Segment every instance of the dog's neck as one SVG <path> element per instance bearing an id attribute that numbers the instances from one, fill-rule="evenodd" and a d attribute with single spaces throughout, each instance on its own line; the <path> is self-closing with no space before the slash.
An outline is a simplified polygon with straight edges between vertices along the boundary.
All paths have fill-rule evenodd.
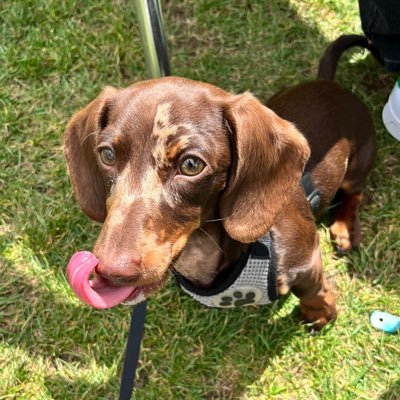
<path id="1" fill-rule="evenodd" d="M 189 238 L 187 243 L 176 263 L 175 267 L 176 271 L 188 279 L 194 285 L 202 288 L 206 288 L 211 286 L 218 273 L 234 264 L 239 259 L 240 255 L 247 251 L 249 245 L 238 242 L 229 237 L 223 227 L 220 221 L 204 223 L 202 227 L 195 230 Z"/>

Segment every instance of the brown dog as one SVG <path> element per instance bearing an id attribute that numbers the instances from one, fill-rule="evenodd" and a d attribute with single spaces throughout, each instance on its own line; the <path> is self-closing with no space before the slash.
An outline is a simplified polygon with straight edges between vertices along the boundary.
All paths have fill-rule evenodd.
<path id="1" fill-rule="evenodd" d="M 222 271 L 227 270 L 248 249 L 249 244 L 269 231 L 275 245 L 279 293 L 284 294 L 290 290 L 300 298 L 300 306 L 304 319 L 315 323 L 317 329 L 336 317 L 335 299 L 323 273 L 317 232 L 313 215 L 300 182 L 305 165 L 311 172 L 313 183 L 321 192 L 321 208 L 330 203 L 339 188 L 343 191 L 343 203 L 330 230 L 343 251 L 348 250 L 359 241 L 358 206 L 362 197 L 362 189 L 375 154 L 374 129 L 366 108 L 355 96 L 331 81 L 317 81 L 298 86 L 273 97 L 268 105 L 278 114 L 263 106 L 252 94 L 233 95 L 211 85 L 180 78 L 170 77 L 138 83 L 121 90 L 108 87 L 92 102 L 72 118 L 65 132 L 65 146 L 70 175 L 78 202 L 89 217 L 104 223 L 93 251 L 100 261 L 96 272 L 116 285 L 130 285 L 141 288 L 147 296 L 161 286 L 172 267 L 199 288 L 210 287 Z M 325 55 L 321 64 L 328 63 L 334 70 L 341 51 L 356 44 L 354 37 L 344 42 L 336 42 Z M 321 71 L 319 78 L 334 78 Z M 337 54 L 332 62 L 325 61 L 333 54 Z"/>

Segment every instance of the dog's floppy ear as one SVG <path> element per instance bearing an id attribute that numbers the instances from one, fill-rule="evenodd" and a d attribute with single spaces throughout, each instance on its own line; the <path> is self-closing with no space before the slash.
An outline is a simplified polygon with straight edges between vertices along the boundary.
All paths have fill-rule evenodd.
<path id="1" fill-rule="evenodd" d="M 109 109 L 109 101 L 118 90 L 111 87 L 106 87 L 98 97 L 77 113 L 73 117 L 67 125 L 64 136 L 65 153 L 68 165 L 69 174 L 78 203 L 84 212 L 91 218 L 102 223 L 106 216 L 106 199 L 107 193 L 105 184 L 97 163 L 95 155 L 96 134 L 107 125 L 107 120 Z"/>
<path id="2" fill-rule="evenodd" d="M 249 93 L 231 97 L 222 107 L 232 135 L 232 146 L 233 150 L 231 175 L 220 202 L 220 214 L 223 219 L 224 228 L 231 237 L 242 242 L 251 242 L 256 240 L 269 230 L 276 216 L 293 192 L 300 179 L 303 170 L 310 154 L 310 149 L 304 136 L 289 122 L 279 117 L 271 110 L 262 105 L 256 98 Z"/>

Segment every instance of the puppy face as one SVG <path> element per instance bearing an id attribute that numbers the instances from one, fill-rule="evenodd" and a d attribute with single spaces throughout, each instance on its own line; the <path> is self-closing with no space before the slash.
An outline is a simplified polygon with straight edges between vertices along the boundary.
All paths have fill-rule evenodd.
<path id="1" fill-rule="evenodd" d="M 124 92 L 106 105 L 102 115 L 103 126 L 95 136 L 94 152 L 97 165 L 107 189 L 107 216 L 93 252 L 99 259 L 98 274 L 119 284 L 132 284 L 140 286 L 153 286 L 164 279 L 167 269 L 182 250 L 192 232 L 215 213 L 219 193 L 225 188 L 231 159 L 229 136 L 221 111 L 204 98 L 204 93 L 192 93 L 190 101 L 179 93 L 161 94 L 151 88 Z"/>

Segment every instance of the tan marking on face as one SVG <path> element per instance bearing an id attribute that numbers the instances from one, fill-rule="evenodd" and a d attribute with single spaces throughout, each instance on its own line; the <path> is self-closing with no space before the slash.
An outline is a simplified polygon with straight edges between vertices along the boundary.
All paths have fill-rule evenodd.
<path id="1" fill-rule="evenodd" d="M 168 166 L 170 162 L 179 152 L 179 151 L 190 143 L 188 137 L 184 137 L 179 138 L 178 142 L 167 148 L 167 143 L 171 137 L 176 135 L 179 128 L 184 128 L 191 132 L 196 131 L 195 126 L 189 123 L 182 123 L 175 125 L 170 122 L 171 103 L 165 103 L 158 106 L 156 113 L 152 134 L 156 139 L 156 143 L 152 151 L 152 155 L 156 161 L 157 167 Z"/>
<path id="2" fill-rule="evenodd" d="M 165 229 L 161 229 L 158 233 L 157 243 L 161 244 L 161 243 L 165 242 L 166 235 L 166 231 Z"/>
<path id="3" fill-rule="evenodd" d="M 160 105 L 157 108 L 155 119 L 155 128 L 161 128 L 154 132 L 158 134 L 162 133 L 163 129 L 162 128 L 169 126 L 169 121 L 171 105 L 170 103 L 164 103 Z"/>
<path id="4" fill-rule="evenodd" d="M 186 227 L 182 229 L 176 234 L 176 238 L 173 239 L 172 252 L 172 257 L 176 257 L 184 247 L 186 244 L 189 237 L 195 229 L 197 229 L 200 225 L 200 218 L 199 218 L 194 221 L 186 226 Z"/>
<path id="5" fill-rule="evenodd" d="M 187 241 L 190 234 L 185 233 L 178 237 L 178 238 L 172 247 L 172 252 L 173 256 L 177 256 L 186 244 Z"/>
<path id="6" fill-rule="evenodd" d="M 162 184 L 156 170 L 148 169 L 145 175 L 141 186 L 142 192 L 142 197 L 146 200 L 151 200 L 158 205 L 160 203 L 161 195 L 163 189 Z"/>
<path id="7" fill-rule="evenodd" d="M 166 145 L 169 138 L 177 133 L 178 126 L 169 124 L 169 117 L 170 103 L 159 105 L 156 114 L 153 131 L 152 133 L 156 139 L 156 144 L 152 151 L 152 154 L 158 166 L 167 165 L 168 161 L 166 154 Z"/>
<path id="8" fill-rule="evenodd" d="M 126 139 L 125 135 L 118 133 L 112 139 L 113 144 L 114 146 L 123 145 Z"/>
<path id="9" fill-rule="evenodd" d="M 112 219 L 108 222 L 114 225 L 123 223 L 126 217 L 126 213 L 130 208 L 134 204 L 140 200 L 144 202 L 145 206 L 149 211 L 157 207 L 160 202 L 163 189 L 162 184 L 156 171 L 152 169 L 147 170 L 140 184 L 141 185 L 133 186 L 134 178 L 129 166 L 121 173 L 112 189 L 109 197 L 107 201 L 108 216 Z"/>
<path id="10" fill-rule="evenodd" d="M 150 216 L 146 223 L 146 229 L 150 231 L 152 231 L 154 228 L 154 222 L 152 218 Z"/>
<path id="11" fill-rule="evenodd" d="M 141 261 L 141 276 L 138 285 L 146 285 L 158 281 L 163 278 L 171 260 L 171 244 L 160 245 L 158 242 L 158 233 L 156 230 L 146 227 L 140 234 L 140 238 L 138 244 L 138 248 L 140 249 Z"/>
<path id="12" fill-rule="evenodd" d="M 182 136 L 177 142 L 167 148 L 165 153 L 168 160 L 173 160 L 182 149 L 188 146 L 189 142 L 189 138 L 186 136 Z"/>
<path id="13" fill-rule="evenodd" d="M 199 225 L 199 219 L 194 222 L 185 225 L 175 229 L 171 228 L 171 233 L 168 232 L 168 228 L 157 229 L 158 223 L 153 224 L 151 220 L 148 221 L 143 232 L 140 247 L 142 256 L 143 274 L 143 279 L 149 279 L 150 276 L 162 277 L 166 272 L 172 261 L 172 259 L 178 255 L 186 244 L 189 237 L 195 228 L 196 229 Z"/>
<path id="14" fill-rule="evenodd" d="M 160 152 L 160 147 L 165 150 L 165 145 L 168 138 L 176 134 L 178 126 L 170 123 L 170 113 L 171 103 L 165 103 L 158 106 L 156 113 L 152 134 L 157 140 L 157 144 L 153 155 L 158 155 Z"/>

